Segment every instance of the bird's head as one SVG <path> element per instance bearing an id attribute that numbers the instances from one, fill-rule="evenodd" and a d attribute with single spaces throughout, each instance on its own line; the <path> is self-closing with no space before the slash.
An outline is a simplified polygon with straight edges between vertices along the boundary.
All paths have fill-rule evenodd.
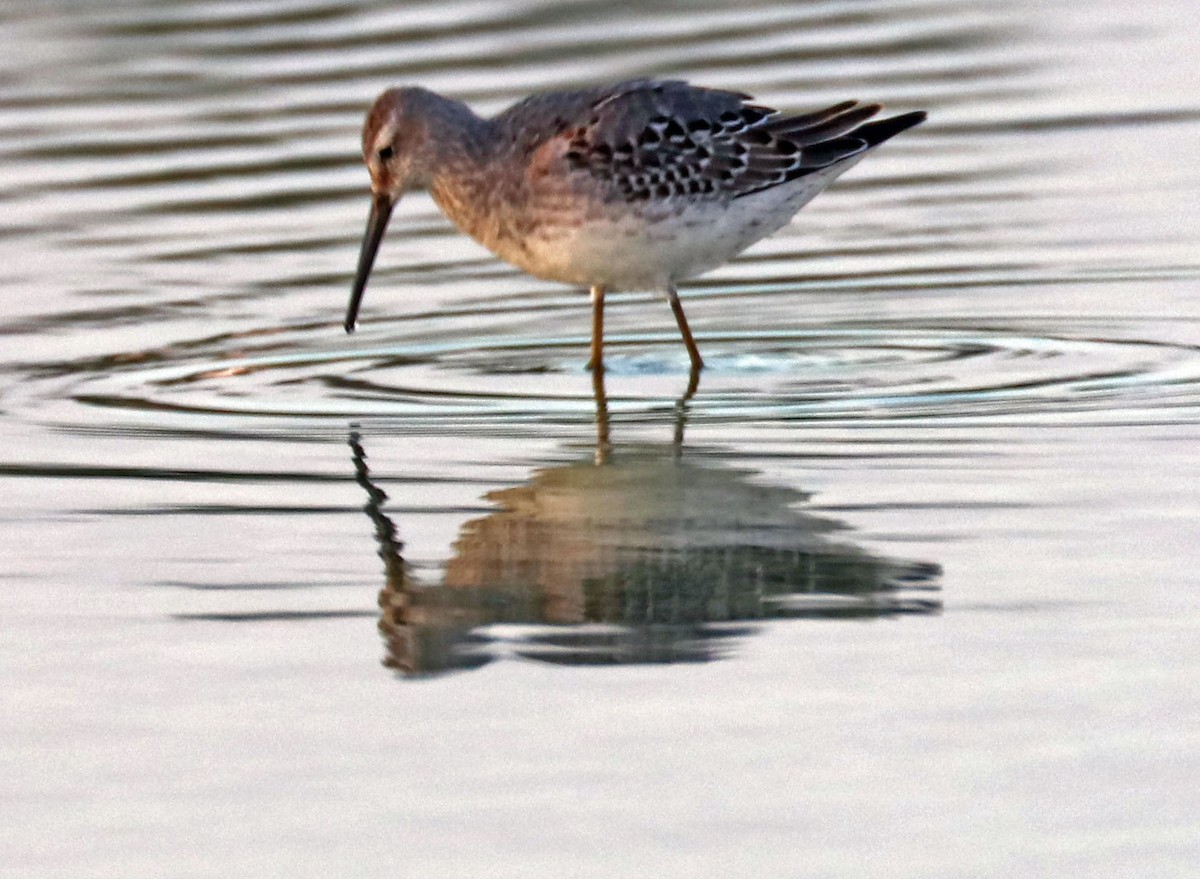
<path id="1" fill-rule="evenodd" d="M 366 117 L 362 137 L 363 159 L 370 174 L 372 203 L 362 244 L 345 323 L 347 333 L 354 330 L 361 301 L 373 264 L 392 212 L 405 190 L 426 185 L 428 103 L 432 93 L 416 88 L 390 89 L 379 96 Z"/>

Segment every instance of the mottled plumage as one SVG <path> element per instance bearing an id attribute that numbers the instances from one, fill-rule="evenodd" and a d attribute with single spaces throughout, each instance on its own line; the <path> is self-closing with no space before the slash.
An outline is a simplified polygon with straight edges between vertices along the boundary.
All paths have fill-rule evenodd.
<path id="1" fill-rule="evenodd" d="M 800 208 L 873 147 L 926 118 L 919 111 L 868 123 L 881 107 L 847 102 L 804 115 L 786 116 L 740 93 L 695 87 L 680 81 L 637 80 L 602 88 L 535 95 L 486 120 L 462 104 L 415 87 L 385 91 L 368 114 L 363 133 L 363 155 L 371 173 L 374 202 L 345 328 L 353 329 L 362 292 L 392 207 L 406 188 L 425 187 L 453 222 L 501 257 L 536 276 L 591 287 L 594 305 L 592 365 L 600 367 L 603 294 L 611 288 L 665 288 L 696 369 L 701 365 L 674 284 L 726 262 L 749 245 L 784 226 Z"/>

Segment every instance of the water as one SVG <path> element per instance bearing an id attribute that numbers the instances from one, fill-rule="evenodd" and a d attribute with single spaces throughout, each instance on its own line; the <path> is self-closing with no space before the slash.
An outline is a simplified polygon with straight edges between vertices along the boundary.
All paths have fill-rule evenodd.
<path id="1" fill-rule="evenodd" d="M 1200 415 L 1200 102 L 1190 4 L 908 2 L 761 4 L 436 3 L 76 3 L 0 4 L 5 50 L 0 56 L 0 361 L 0 660 L 5 686 L 0 871 L 11 876 L 406 875 L 1189 876 L 1200 858 L 1197 539 Z M 450 228 L 423 194 L 399 207 L 355 337 L 339 330 L 367 202 L 356 142 L 363 109 L 383 86 L 416 81 L 494 111 L 532 90 L 649 74 L 682 76 L 800 111 L 851 97 L 930 111 L 930 122 L 888 144 L 804 210 L 794 225 L 683 291 L 708 368 L 689 400 L 687 359 L 666 304 L 651 294 L 618 293 L 608 309 L 609 371 L 601 388 L 587 374 L 587 297 L 508 269 Z"/>

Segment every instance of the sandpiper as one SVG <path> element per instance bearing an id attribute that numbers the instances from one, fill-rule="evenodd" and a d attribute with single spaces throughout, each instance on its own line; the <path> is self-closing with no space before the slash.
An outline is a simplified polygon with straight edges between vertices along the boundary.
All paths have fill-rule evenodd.
<path id="1" fill-rule="evenodd" d="M 424 188 L 457 226 L 502 258 L 536 277 L 590 287 L 593 315 L 590 368 L 603 369 L 603 310 L 605 291 L 616 289 L 658 289 L 666 292 L 695 373 L 704 365 L 680 303 L 676 284 L 725 263 L 753 243 L 785 226 L 798 210 L 877 145 L 926 119 L 923 111 L 869 121 L 882 107 L 849 101 L 801 115 L 786 116 L 738 92 L 697 87 L 681 81 L 634 80 L 606 87 L 534 95 L 491 118 L 481 118 L 463 103 L 418 87 L 394 88 L 380 95 L 366 117 L 362 142 L 373 198 L 345 322 L 346 332 L 353 331 L 365 286 L 391 213 L 405 189 Z"/>

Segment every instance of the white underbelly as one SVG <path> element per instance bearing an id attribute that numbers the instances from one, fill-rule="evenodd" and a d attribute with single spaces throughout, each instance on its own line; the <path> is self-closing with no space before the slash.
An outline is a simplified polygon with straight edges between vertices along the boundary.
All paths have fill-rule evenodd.
<path id="1" fill-rule="evenodd" d="M 702 274 L 734 258 L 749 246 L 785 226 L 798 210 L 854 162 L 849 162 L 761 192 L 726 201 L 689 202 L 683 197 L 654 204 L 646 202 L 605 205 L 578 218 L 570 214 L 544 215 L 528 234 L 519 237 L 503 234 L 493 227 L 477 237 L 500 257 L 537 277 L 583 286 L 601 285 L 614 289 L 663 289 L 666 285 Z"/>
<path id="2" fill-rule="evenodd" d="M 670 283 L 694 277 L 731 260 L 752 244 L 787 225 L 795 213 L 845 168 L 838 167 L 835 174 L 813 174 L 789 186 L 785 185 L 723 203 L 713 202 L 674 204 L 667 202 L 650 212 L 593 218 L 574 226 L 549 226 L 524 241 L 519 251 L 499 254 L 535 276 L 580 285 L 603 285 L 616 289 L 660 289 Z"/>

